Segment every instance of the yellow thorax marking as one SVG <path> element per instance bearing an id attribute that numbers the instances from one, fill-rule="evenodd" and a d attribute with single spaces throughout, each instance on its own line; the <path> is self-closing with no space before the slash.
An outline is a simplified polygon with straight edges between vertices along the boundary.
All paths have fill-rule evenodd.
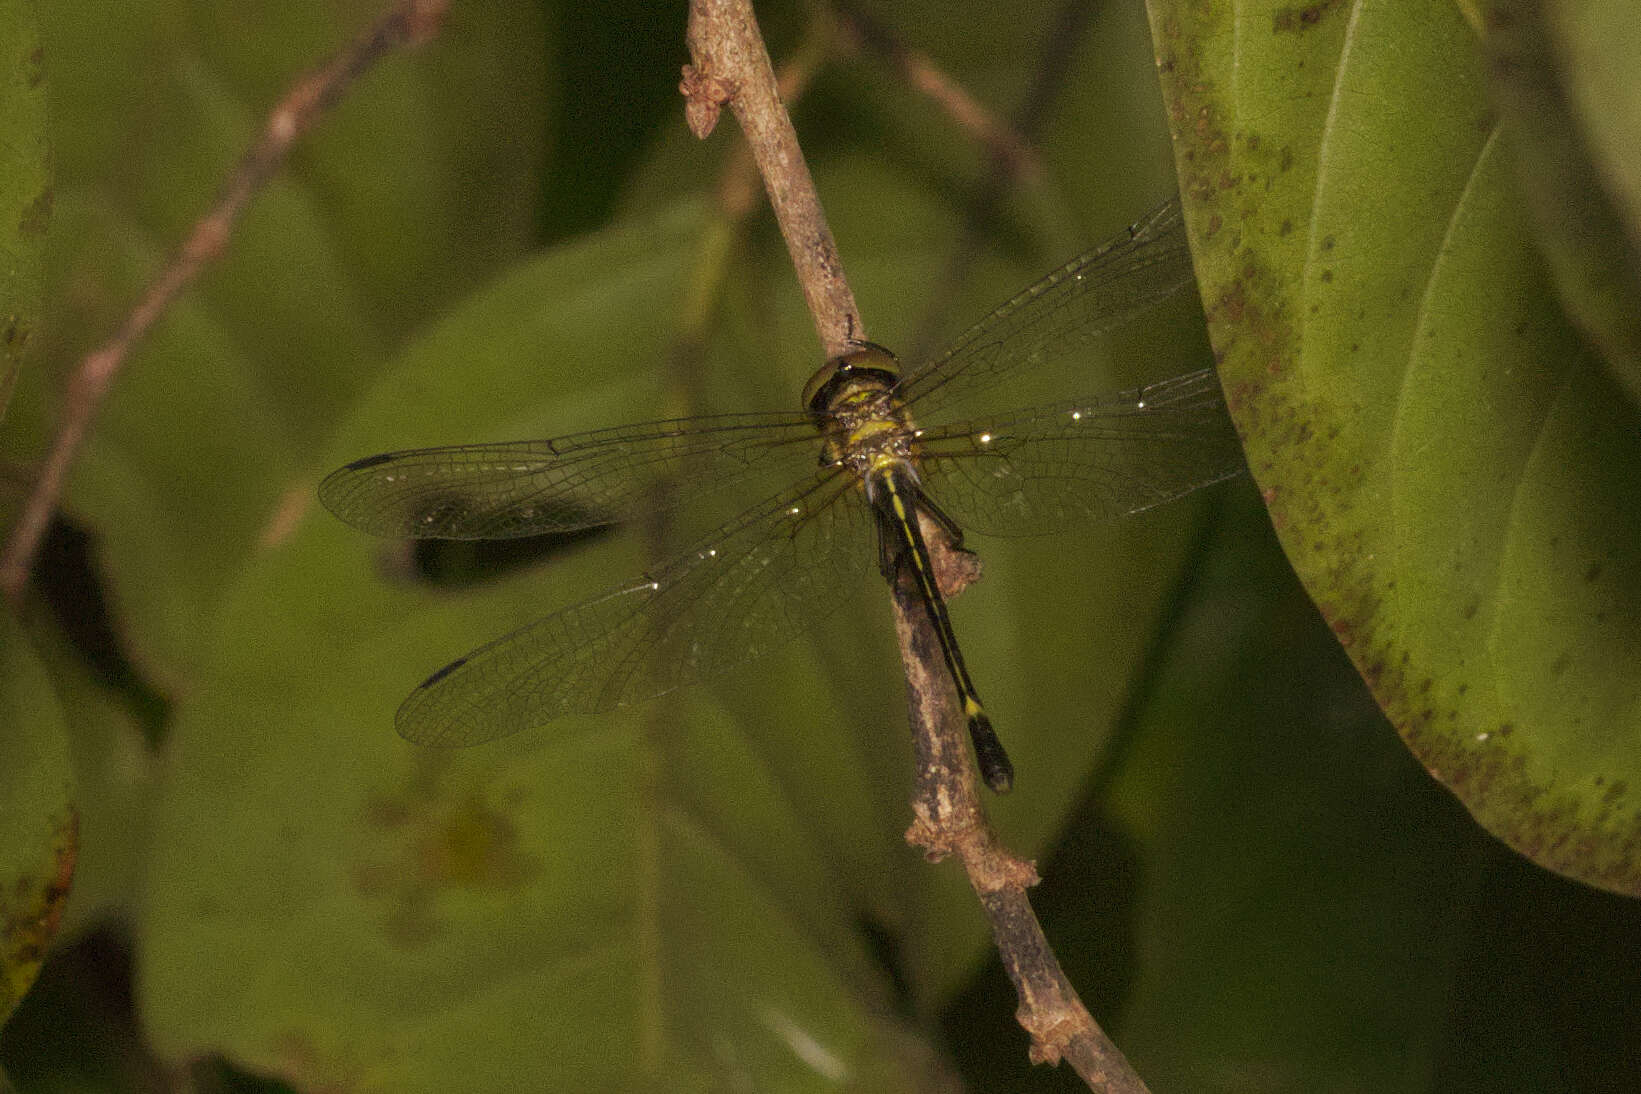
<path id="1" fill-rule="evenodd" d="M 881 435 L 899 432 L 903 428 L 900 423 L 890 417 L 868 419 L 852 429 L 848 435 L 846 443 L 851 446 L 862 446 Z"/>
<path id="2" fill-rule="evenodd" d="M 880 472 L 895 465 L 903 463 L 903 458 L 888 452 L 880 452 L 873 456 L 869 465 L 868 473 Z"/>

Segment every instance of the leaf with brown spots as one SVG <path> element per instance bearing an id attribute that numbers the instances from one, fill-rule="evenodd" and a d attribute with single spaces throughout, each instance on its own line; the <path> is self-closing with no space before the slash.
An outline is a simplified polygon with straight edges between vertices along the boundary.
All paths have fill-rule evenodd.
<path id="1" fill-rule="evenodd" d="M 56 695 L 27 638 L 9 611 L 0 610 L 0 1026 L 32 985 L 60 921 L 73 876 L 78 847 L 78 817 L 69 796 L 71 783 L 64 723 Z"/>
<path id="2" fill-rule="evenodd" d="M 1641 417 L 1560 308 L 1516 186 L 1509 135 L 1496 124 L 1478 39 L 1452 4 L 1315 7 L 1316 20 L 1264 22 L 1253 11 L 1153 0 L 1151 10 L 1211 337 L 1254 473 L 1294 568 L 1407 744 L 1485 827 L 1544 866 L 1615 891 L 1641 895 L 1641 493 Z"/>

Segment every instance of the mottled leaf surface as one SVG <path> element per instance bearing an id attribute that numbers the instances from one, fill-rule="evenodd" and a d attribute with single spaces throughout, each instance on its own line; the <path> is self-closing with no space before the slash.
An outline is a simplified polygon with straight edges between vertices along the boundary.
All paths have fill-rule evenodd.
<path id="1" fill-rule="evenodd" d="M 1641 677 L 1633 670 L 1641 643 L 1641 432 L 1636 411 L 1561 310 L 1514 182 L 1474 32 L 1454 5 L 1195 6 L 1156 1 L 1150 6 L 1212 337 L 1254 471 L 1288 555 L 1328 622 L 1414 753 L 1489 829 L 1543 866 L 1628 894 L 1641 892 Z"/>
<path id="2" fill-rule="evenodd" d="M 8 135 L 0 145 L 0 273 L 0 419 L 4 416 L 24 353 L 36 331 L 41 303 L 43 254 L 52 205 L 50 152 L 46 126 L 45 76 L 33 5 L 21 0 L 12 0 L 0 7 L 0 131 Z"/>
<path id="3" fill-rule="evenodd" d="M 74 805 L 63 716 L 50 680 L 10 611 L 0 612 L 0 1025 L 8 1017 L 33 982 L 61 920 L 73 877 L 78 845 L 78 817 Z"/>

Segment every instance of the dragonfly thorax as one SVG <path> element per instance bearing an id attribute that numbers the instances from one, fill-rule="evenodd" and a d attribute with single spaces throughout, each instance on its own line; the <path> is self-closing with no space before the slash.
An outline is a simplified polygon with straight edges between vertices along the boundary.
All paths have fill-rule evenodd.
<path id="1" fill-rule="evenodd" d="M 862 348 L 834 360 L 812 377 L 805 391 L 808 406 L 825 440 L 821 464 L 847 465 L 864 478 L 884 460 L 906 464 L 914 452 L 915 428 L 895 391 L 899 378 L 898 365 L 890 351 L 866 342 Z"/>

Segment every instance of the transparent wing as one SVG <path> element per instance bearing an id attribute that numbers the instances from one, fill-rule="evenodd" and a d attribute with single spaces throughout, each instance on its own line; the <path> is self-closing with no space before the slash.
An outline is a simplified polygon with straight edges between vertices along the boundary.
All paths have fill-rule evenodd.
<path id="1" fill-rule="evenodd" d="M 321 502 L 343 521 L 370 534 L 400 538 L 498 539 L 574 530 L 614 522 L 656 502 L 649 487 L 661 478 L 676 477 L 718 488 L 727 482 L 789 462 L 794 477 L 814 464 L 820 443 L 814 425 L 806 415 L 777 413 L 713 416 L 652 422 L 581 433 L 550 440 L 450 446 L 386 453 L 360 459 L 328 475 L 318 488 Z"/>
<path id="2" fill-rule="evenodd" d="M 548 616 L 483 647 L 434 674 L 406 699 L 395 718 L 399 733 L 415 743 L 450 746 L 472 745 L 544 724 L 564 714 L 604 712 L 728 670 L 774 648 L 849 597 L 847 582 L 859 582 L 875 550 L 870 512 L 851 473 L 832 466 L 752 508 L 671 563 L 634 582 Z"/>
<path id="3" fill-rule="evenodd" d="M 1117 237 L 1075 259 L 1014 297 L 958 338 L 943 354 L 912 370 L 895 390 L 917 418 L 928 423 L 934 411 L 955 409 L 968 398 L 1046 362 L 1061 359 L 1100 334 L 1112 330 L 1192 282 L 1193 273 L 1177 196 L 1161 205 Z"/>
<path id="4" fill-rule="evenodd" d="M 1053 532 L 1079 522 L 1112 519 L 1154 506 L 1243 471 L 1244 459 L 1213 370 L 1202 370 L 1140 388 L 1081 401 L 1025 410 L 923 431 L 918 462 L 925 491 L 962 529 L 1002 536 Z"/>

